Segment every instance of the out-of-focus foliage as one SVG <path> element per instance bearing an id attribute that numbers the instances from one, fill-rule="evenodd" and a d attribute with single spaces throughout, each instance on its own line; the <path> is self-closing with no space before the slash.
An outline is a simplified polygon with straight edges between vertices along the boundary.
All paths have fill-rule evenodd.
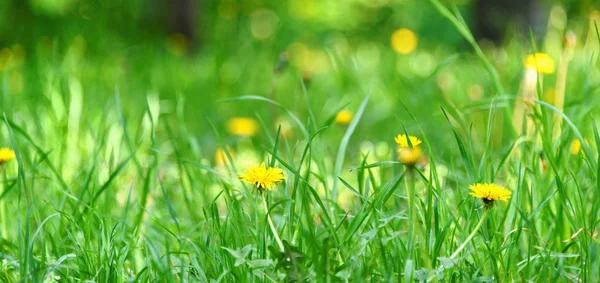
<path id="1" fill-rule="evenodd" d="M 216 103 L 220 99 L 243 95 L 258 95 L 270 98 L 290 107 L 304 100 L 300 80 L 304 79 L 311 97 L 311 103 L 327 109 L 336 109 L 351 101 L 351 109 L 369 90 L 377 103 L 366 123 L 380 128 L 397 115 L 402 103 L 412 108 L 427 102 L 460 105 L 471 103 L 469 93 L 477 97 L 489 97 L 493 94 L 491 85 L 481 66 L 466 55 L 469 48 L 458 32 L 434 11 L 428 1 L 344 1 L 343 6 L 337 1 L 193 1 L 194 34 L 187 36 L 179 33 L 173 18 L 182 17 L 171 2 L 156 1 L 10 0 L 0 3 L 0 60 L 7 62 L 1 79 L 6 90 L 2 99 L 4 111 L 12 112 L 10 105 L 23 105 L 32 100 L 46 100 L 58 112 L 63 111 L 72 91 L 80 92 L 84 105 L 105 104 L 119 93 L 123 104 L 133 113 L 140 115 L 146 108 L 137 101 L 151 95 L 160 101 L 161 113 L 176 113 L 175 105 L 184 102 L 180 113 L 189 121 L 202 121 L 209 117 L 223 126 L 228 115 L 253 116 L 255 108 L 234 104 Z M 586 1 L 576 5 L 552 4 L 546 40 L 540 47 L 556 58 L 565 30 L 575 30 L 581 46 L 593 54 L 587 43 L 593 38 L 588 25 L 594 6 Z M 504 82 L 515 82 L 521 79 L 522 58 L 529 53 L 527 37 L 513 34 L 508 23 L 506 44 L 501 47 L 482 41 L 484 51 L 493 58 Z M 467 22 L 472 18 L 473 2 L 454 1 Z M 443 116 L 430 117 L 426 113 L 415 111 L 415 115 L 426 123 L 436 124 L 444 121 Z M 199 122 L 188 125 L 195 131 L 206 130 L 206 124 Z M 506 92 L 513 94 L 518 91 L 518 84 L 510 83 Z M 333 114 L 333 110 L 323 110 L 321 120 Z M 458 73 L 453 70 L 470 68 L 470 73 Z M 296 109 L 304 121 L 306 117 L 301 107 Z M 269 115 L 270 123 L 275 123 L 276 117 Z M 88 111 L 100 111 L 101 106 Z"/>
<path id="2" fill-rule="evenodd" d="M 467 26 L 474 29 L 474 2 L 466 0 L 438 1 L 412 0 L 168 1 L 154 0 L 6 0 L 0 2 L 0 145 L 12 150 L 0 168 L 0 281 L 91 280 L 98 282 L 222 281 L 378 281 L 425 280 L 445 265 L 449 280 L 520 282 L 550 277 L 583 282 L 598 277 L 597 243 L 598 169 L 594 121 L 600 114 L 599 41 L 594 22 L 600 22 L 599 6 L 593 1 L 544 1 L 538 12 L 548 18 L 540 34 L 522 34 L 522 21 L 508 17 L 500 40 L 471 39 Z M 511 191 L 494 199 L 508 199 L 481 216 L 481 202 L 467 196 L 469 184 L 496 182 Z M 280 169 L 246 176 L 246 180 L 264 179 L 278 186 L 257 196 L 239 178 L 244 168 L 263 163 Z M 478 194 L 490 210 L 489 190 Z M 283 241 L 273 245 L 277 232 Z"/>

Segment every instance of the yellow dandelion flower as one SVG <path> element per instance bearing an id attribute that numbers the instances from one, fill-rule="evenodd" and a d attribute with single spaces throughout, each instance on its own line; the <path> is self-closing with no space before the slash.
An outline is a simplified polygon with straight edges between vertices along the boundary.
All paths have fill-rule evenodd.
<path id="1" fill-rule="evenodd" d="M 482 200 L 487 208 L 491 207 L 495 203 L 493 202 L 499 200 L 507 202 L 511 196 L 512 192 L 507 189 L 492 183 L 493 184 L 483 183 L 477 183 L 479 184 L 470 185 L 469 187 L 471 191 L 470 194 L 472 196 L 482 199 Z"/>
<path id="2" fill-rule="evenodd" d="M 548 54 L 544 53 L 534 53 L 536 54 L 531 54 L 527 56 L 525 60 L 525 64 L 526 68 L 536 69 L 539 72 L 545 74 L 549 74 L 553 73 L 555 69 L 555 65 L 553 60 Z"/>
<path id="3" fill-rule="evenodd" d="M 353 113 L 350 111 L 346 110 L 342 110 L 336 115 L 335 119 L 335 123 L 342 125 L 349 125 L 353 118 Z"/>
<path id="4" fill-rule="evenodd" d="M 257 133 L 259 128 L 258 123 L 255 119 L 246 117 L 235 117 L 230 119 L 227 123 L 227 129 L 229 133 L 234 135 L 241 136 L 252 136 Z"/>
<path id="5" fill-rule="evenodd" d="M 570 150 L 572 155 L 578 155 L 581 150 L 581 143 L 579 139 L 575 139 L 571 144 Z"/>
<path id="6" fill-rule="evenodd" d="M 397 151 L 398 153 L 399 160 L 404 164 L 410 166 L 414 166 L 419 160 L 423 152 L 421 148 L 417 146 L 412 148 L 408 147 L 401 147 L 399 146 Z"/>
<path id="7" fill-rule="evenodd" d="M 583 153 L 581 149 L 582 149 L 582 145 L 579 139 L 574 139 L 572 143 L 571 144 L 570 151 L 572 155 L 578 155 L 580 152 Z M 587 139 L 584 139 L 585 142 L 588 146 L 589 144 L 589 143 Z"/>
<path id="8" fill-rule="evenodd" d="M 248 168 L 244 174 L 239 174 L 239 179 L 243 180 L 254 185 L 256 189 L 260 192 L 267 190 L 272 190 L 275 186 L 275 184 L 280 183 L 285 179 L 282 169 L 274 167 L 266 167 L 264 162 L 260 165 L 258 165 Z"/>
<path id="9" fill-rule="evenodd" d="M 398 53 L 403 54 L 410 54 L 416 49 L 418 40 L 416 34 L 411 30 L 404 28 L 402 28 L 397 30 L 392 34 L 391 41 L 392 48 Z"/>
<path id="10" fill-rule="evenodd" d="M 0 165 L 5 163 L 15 158 L 15 153 L 12 149 L 6 148 L 0 148 Z"/>
<path id="11" fill-rule="evenodd" d="M 421 140 L 414 136 L 408 136 L 408 137 L 404 134 L 400 134 L 395 137 L 395 142 L 400 146 L 398 147 L 407 148 L 411 147 L 416 147 L 420 145 L 422 142 Z M 410 145 L 409 142 L 408 142 L 410 139 Z"/>
<path id="12" fill-rule="evenodd" d="M 398 146 L 397 150 L 399 159 L 403 164 L 410 166 L 414 166 L 417 162 L 421 156 L 423 152 L 419 145 L 423 142 L 415 136 L 408 136 L 404 134 L 400 134 L 395 137 L 395 141 Z"/>

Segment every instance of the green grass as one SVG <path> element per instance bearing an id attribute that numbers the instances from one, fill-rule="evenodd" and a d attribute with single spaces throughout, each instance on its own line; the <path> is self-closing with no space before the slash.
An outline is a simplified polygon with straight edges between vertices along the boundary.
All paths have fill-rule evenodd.
<path id="1" fill-rule="evenodd" d="M 454 282 L 597 282 L 600 275 L 597 230 L 600 202 L 600 136 L 597 128 L 600 76 L 596 54 L 600 51 L 598 33 L 583 20 L 577 32 L 580 43 L 569 66 L 564 113 L 547 101 L 545 91 L 556 85 L 556 74 L 545 75 L 539 86 L 531 118 L 534 125 L 531 135 L 515 135 L 511 116 L 524 74 L 523 59 L 532 50 L 560 50 L 561 42 L 552 41 L 536 46 L 514 35 L 503 47 L 478 46 L 457 9 L 448 9 L 434 0 L 421 7 L 435 17 L 430 21 L 455 26 L 454 39 L 465 38 L 469 51 L 443 42 L 444 36 L 424 36 L 415 54 L 399 55 L 390 48 L 388 31 L 369 37 L 362 33 L 337 33 L 318 45 L 292 29 L 290 39 L 244 40 L 238 51 L 212 44 L 192 56 L 178 57 L 163 50 L 164 41 L 128 46 L 121 38 L 110 51 L 98 51 L 110 44 L 95 41 L 90 31 L 71 37 L 42 38 L 25 47 L 24 61 L 2 70 L 0 83 L 0 146 L 15 149 L 16 158 L 0 166 L 0 282 L 247 282 L 316 281 L 388 282 L 431 281 Z M 260 195 L 237 177 L 249 165 L 263 162 L 283 169 L 287 180 L 265 195 L 269 214 L 285 248 L 282 253 L 270 228 Z M 281 51 L 298 40 L 328 55 L 327 69 L 303 81 L 301 68 L 294 63 L 294 53 L 283 69 L 275 70 Z M 510 201 L 496 203 L 466 246 L 455 258 L 450 258 L 475 229 L 485 213 L 483 203 L 469 195 L 469 184 L 492 181 L 513 191 Z M 393 136 L 405 133 L 421 138 L 427 160 L 412 170 L 399 162 Z M 261 129 L 252 137 L 238 137 L 227 132 L 227 119 L 238 116 L 254 117 Z M 344 108 L 355 112 L 350 125 L 335 124 L 335 114 Z M 563 119 L 560 137 L 552 139 L 552 120 L 557 112 Z M 571 142 L 581 140 L 582 152 L 571 154 Z M 220 19 L 221 29 L 233 28 L 233 23 Z M 217 151 L 225 152 L 221 163 L 214 159 Z M 558 62 L 559 52 L 549 54 Z M 434 64 L 423 69 L 429 58 Z M 335 43 L 346 42 L 346 50 Z M 480 90 L 481 96 L 468 95 Z"/>

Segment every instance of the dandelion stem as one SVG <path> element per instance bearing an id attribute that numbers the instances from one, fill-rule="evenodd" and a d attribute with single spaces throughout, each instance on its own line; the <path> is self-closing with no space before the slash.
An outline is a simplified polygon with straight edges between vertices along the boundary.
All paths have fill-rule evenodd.
<path id="1" fill-rule="evenodd" d="M 485 220 L 489 210 L 490 209 L 486 208 L 480 220 L 477 224 L 473 231 L 471 233 L 463 243 L 450 257 L 450 259 L 454 259 L 466 246 L 474 237 L 483 224 Z"/>
<path id="2" fill-rule="evenodd" d="M 261 195 L 263 206 L 267 215 L 267 220 L 269 224 L 273 234 L 282 252 L 285 251 L 284 246 L 281 240 L 278 235 L 275 227 L 272 220 L 269 212 L 268 209 L 265 196 L 263 192 L 262 197 Z"/>
<path id="3" fill-rule="evenodd" d="M 410 259 L 413 259 L 414 243 L 416 237 L 415 232 L 416 221 L 415 214 L 415 191 L 414 174 L 413 170 L 415 169 L 409 166 L 407 168 L 408 172 L 406 180 L 407 182 L 407 188 L 408 210 L 409 215 L 408 224 L 408 247 L 409 255 Z"/>
<path id="4" fill-rule="evenodd" d="M 8 225 L 6 219 L 7 208 L 6 203 L 4 199 L 0 199 L 0 219 L 1 225 L 0 238 L 3 237 L 6 239 L 8 238 Z M 5 169 L 0 164 L 0 171 L 2 171 L 2 179 L 0 179 L 0 180 L 2 184 L 2 192 L 4 193 L 6 189 L 6 187 L 5 183 L 7 178 L 7 175 Z"/>
<path id="5" fill-rule="evenodd" d="M 480 220 L 475 227 L 471 233 L 467 238 L 450 257 L 450 259 L 453 259 L 458 256 L 458 255 L 475 236 L 483 224 L 488 214 L 489 209 L 487 208 L 486 208 Z M 444 270 L 444 266 L 443 265 L 435 270 L 440 272 Z M 430 282 L 436 275 L 434 274 L 428 278 L 427 282 Z"/>

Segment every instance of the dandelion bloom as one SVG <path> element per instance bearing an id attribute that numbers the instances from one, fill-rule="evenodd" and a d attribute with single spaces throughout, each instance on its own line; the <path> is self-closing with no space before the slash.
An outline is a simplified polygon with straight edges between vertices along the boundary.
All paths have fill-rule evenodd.
<path id="1" fill-rule="evenodd" d="M 243 180 L 254 185 L 256 189 L 260 192 L 267 190 L 272 190 L 275 186 L 275 184 L 280 183 L 285 179 L 282 169 L 274 167 L 267 167 L 264 162 L 260 165 L 258 165 L 248 168 L 244 174 L 239 174 L 239 179 Z"/>
<path id="2" fill-rule="evenodd" d="M 335 119 L 335 123 L 342 125 L 349 125 L 353 118 L 353 113 L 350 111 L 346 110 L 342 110 L 336 115 Z"/>
<path id="3" fill-rule="evenodd" d="M 499 200 L 507 202 L 511 196 L 512 192 L 507 189 L 492 183 L 493 184 L 483 183 L 477 183 L 479 184 L 470 185 L 469 187 L 471 191 L 470 194 L 472 196 L 482 199 L 482 200 L 487 208 L 492 207 L 495 201 Z"/>
<path id="4" fill-rule="evenodd" d="M 400 147 L 404 148 L 415 147 L 419 146 L 422 142 L 421 140 L 414 136 L 408 136 L 408 137 L 404 134 L 400 134 L 395 137 L 395 141 L 398 145 Z M 409 143 L 410 140 L 410 145 Z"/>
<path id="5" fill-rule="evenodd" d="M 397 151 L 399 159 L 403 164 L 411 166 L 415 165 L 419 160 L 422 155 L 423 151 L 420 147 L 406 148 L 399 147 Z"/>
<path id="6" fill-rule="evenodd" d="M 525 64 L 526 68 L 534 69 L 539 72 L 545 74 L 549 74 L 553 73 L 555 69 L 555 65 L 553 60 L 548 54 L 544 53 L 534 53 L 536 54 L 531 54 L 527 56 L 525 60 Z"/>
<path id="7" fill-rule="evenodd" d="M 571 144 L 570 151 L 572 155 L 578 155 L 580 152 L 583 153 L 581 150 L 582 149 L 582 145 L 580 140 L 575 138 Z M 587 139 L 583 139 L 587 146 L 589 143 Z"/>
<path id="8" fill-rule="evenodd" d="M 578 155 L 581 150 L 581 143 L 579 139 L 575 139 L 571 144 L 570 151 L 572 155 Z"/>
<path id="9" fill-rule="evenodd" d="M 15 153 L 12 149 L 6 148 L 0 148 L 0 165 L 9 161 L 15 158 Z"/>
<path id="10" fill-rule="evenodd" d="M 409 54 L 413 52 L 416 48 L 418 40 L 416 34 L 411 30 L 404 28 L 402 28 L 397 30 L 392 34 L 391 41 L 392 48 L 398 53 L 403 54 Z"/>
<path id="11" fill-rule="evenodd" d="M 423 142 L 416 137 L 412 136 L 406 136 L 404 133 L 395 137 L 395 142 L 399 145 L 397 150 L 399 159 L 403 164 L 410 166 L 414 166 L 417 162 L 421 156 L 423 152 L 419 145 Z"/>
<path id="12" fill-rule="evenodd" d="M 241 136 L 251 136 L 255 135 L 258 131 L 258 124 L 256 120 L 252 118 L 244 117 L 235 117 L 230 119 L 227 123 L 227 129 L 229 133 L 234 135 Z"/>

